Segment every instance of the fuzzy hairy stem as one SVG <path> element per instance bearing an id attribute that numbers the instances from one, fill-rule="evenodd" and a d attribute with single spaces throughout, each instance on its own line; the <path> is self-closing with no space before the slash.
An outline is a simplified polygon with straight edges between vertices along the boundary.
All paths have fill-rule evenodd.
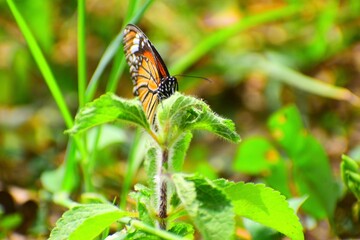
<path id="1" fill-rule="evenodd" d="M 159 200 L 159 204 L 158 215 L 160 219 L 159 224 L 160 228 L 165 230 L 166 228 L 166 220 L 165 220 L 167 216 L 167 184 L 165 176 L 165 172 L 167 171 L 168 155 L 168 151 L 167 149 L 163 149 L 162 153 L 162 157 L 161 166 L 159 167 L 160 171 L 158 172 L 158 176 L 160 180 L 158 184 L 159 184 L 159 190 L 160 188 L 159 195 L 160 193 Z"/>

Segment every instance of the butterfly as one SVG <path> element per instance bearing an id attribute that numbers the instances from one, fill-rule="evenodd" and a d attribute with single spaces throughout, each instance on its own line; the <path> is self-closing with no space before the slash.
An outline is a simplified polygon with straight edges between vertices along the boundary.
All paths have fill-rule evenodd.
<path id="1" fill-rule="evenodd" d="M 155 124 L 156 109 L 161 101 L 168 98 L 178 90 L 178 83 L 176 78 L 170 75 L 166 66 L 160 55 L 148 38 L 142 31 L 141 29 L 134 25 L 129 24 L 125 27 L 123 41 L 125 55 L 127 62 L 130 67 L 130 72 L 133 84 L 134 85 L 133 92 L 135 96 L 139 96 L 141 102 L 147 118 L 149 122 L 153 125 Z"/>

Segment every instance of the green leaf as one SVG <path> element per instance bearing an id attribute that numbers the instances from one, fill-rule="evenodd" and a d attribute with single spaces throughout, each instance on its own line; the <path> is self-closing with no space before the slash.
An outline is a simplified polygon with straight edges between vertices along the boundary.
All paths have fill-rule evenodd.
<path id="1" fill-rule="evenodd" d="M 309 212 L 316 218 L 322 219 L 326 216 L 330 218 L 333 216 L 338 195 L 338 186 L 333 178 L 328 158 L 325 151 L 318 141 L 312 136 L 307 136 L 304 141 L 304 145 L 302 153 L 292 157 L 294 165 L 293 169 L 294 179 L 297 185 L 300 194 L 309 196 L 308 200 L 303 204 L 303 209 Z"/>
<path id="2" fill-rule="evenodd" d="M 282 159 L 275 165 L 271 166 L 270 171 L 270 173 L 264 177 L 266 185 L 271 186 L 269 187 L 273 188 L 278 191 L 283 195 L 288 198 L 292 196 L 289 184 L 289 178 L 290 180 L 288 169 L 287 162 L 289 162 L 284 159 Z"/>
<path id="3" fill-rule="evenodd" d="M 292 197 L 288 184 L 288 173 L 286 168 L 285 159 L 283 159 L 277 149 L 273 145 L 272 143 L 265 138 L 261 137 L 251 137 L 246 139 L 239 146 L 234 163 L 234 168 L 238 171 L 243 173 L 252 174 L 259 174 L 263 175 L 267 184 L 271 187 L 280 192 L 287 197 Z"/>
<path id="4" fill-rule="evenodd" d="M 150 226 L 155 226 L 154 216 L 151 214 L 156 211 L 154 207 L 152 206 L 152 202 L 154 202 L 152 198 L 154 195 L 154 191 L 140 184 L 136 184 L 134 188 L 136 192 L 131 192 L 129 195 L 134 199 L 136 200 L 137 206 L 137 210 L 139 215 L 139 219 Z"/>
<path id="5" fill-rule="evenodd" d="M 262 137 L 251 137 L 242 142 L 239 147 L 235 160 L 234 164 L 234 168 L 238 171 L 245 173 L 252 174 L 257 174 L 261 173 L 265 171 L 269 171 L 271 166 L 277 163 L 281 160 L 280 155 L 278 152 L 269 141 Z"/>
<path id="6" fill-rule="evenodd" d="M 286 149 L 288 154 L 292 156 L 300 153 L 303 149 L 303 138 L 301 138 L 307 134 L 307 132 L 304 128 L 301 117 L 299 112 L 295 106 L 292 105 L 282 109 L 272 115 L 268 121 L 268 126 L 273 136 L 284 149 Z"/>
<path id="7" fill-rule="evenodd" d="M 357 162 L 351 158 L 345 155 L 342 156 L 341 169 L 341 173 L 342 179 L 345 184 L 350 191 L 355 195 L 358 200 L 360 200 L 360 168 Z"/>
<path id="8" fill-rule="evenodd" d="M 234 207 L 235 213 L 240 216 L 245 217 L 259 223 L 276 230 L 280 232 L 294 240 L 297 239 L 305 239 L 302 231 L 302 227 L 296 214 L 290 207 L 284 196 L 283 196 L 278 192 L 262 184 L 245 183 L 241 182 L 235 184 L 230 182 L 224 189 L 228 197 L 231 201 Z"/>
<path id="9" fill-rule="evenodd" d="M 155 147 L 150 147 L 147 151 L 146 155 L 145 156 L 144 165 L 146 170 L 147 176 L 148 181 L 150 188 L 154 189 L 156 185 L 155 180 L 155 176 L 157 173 L 157 159 L 159 156 L 158 149 Z"/>
<path id="10" fill-rule="evenodd" d="M 170 158 L 170 162 L 169 166 L 173 167 L 173 172 L 177 172 L 182 171 L 184 161 L 186 153 L 188 149 L 192 136 L 191 132 L 187 131 L 182 135 L 179 138 L 177 142 L 173 145 L 172 150 L 169 157 Z"/>
<path id="11" fill-rule="evenodd" d="M 202 235 L 203 239 L 209 240 L 210 239 L 232 239 L 234 234 L 235 226 L 233 207 L 231 203 L 224 193 L 214 184 L 210 181 L 204 178 L 197 176 L 192 176 L 180 174 L 173 174 L 173 180 L 177 193 L 181 201 L 189 215 Z"/>
<path id="12" fill-rule="evenodd" d="M 293 164 L 293 170 L 292 174 L 300 195 L 309 195 L 308 201 L 307 199 L 302 208 L 316 218 L 321 219 L 327 217 L 332 218 L 334 211 L 336 202 L 338 195 L 338 188 L 332 174 L 331 168 L 329 164 L 329 160 L 324 149 L 316 139 L 307 132 L 302 123 L 300 114 L 295 106 L 289 106 L 273 114 L 268 123 L 270 130 L 275 138 L 285 150 Z"/>
<path id="13" fill-rule="evenodd" d="M 234 124 L 231 120 L 220 117 L 213 112 L 211 110 L 207 104 L 200 100 L 193 97 L 183 95 L 177 92 L 168 99 L 162 102 L 162 107 L 158 107 L 158 116 L 160 132 L 164 132 L 169 143 L 175 141 L 179 135 L 185 131 L 198 130 L 207 130 L 225 139 L 236 143 L 240 141 L 240 136 L 236 133 Z"/>
<path id="14" fill-rule="evenodd" d="M 125 212 L 114 206 L 109 204 L 83 204 L 75 207 L 64 213 L 62 217 L 57 221 L 56 226 L 51 232 L 49 240 L 55 239 L 57 240 L 66 239 L 92 239 L 99 235 L 100 233 L 112 223 L 129 214 Z"/>
<path id="15" fill-rule="evenodd" d="M 139 230 L 134 230 L 134 231 L 129 233 L 125 238 L 121 238 L 121 239 L 130 240 L 140 240 L 144 239 L 151 240 L 161 240 L 161 238 L 152 234 Z"/>
<path id="16" fill-rule="evenodd" d="M 116 120 L 120 120 L 128 122 L 142 127 L 147 130 L 150 130 L 150 127 L 145 115 L 142 107 L 138 99 L 133 99 L 129 100 L 118 97 L 115 94 L 109 93 L 103 95 L 99 98 L 85 105 L 78 113 L 75 118 L 75 123 L 73 127 L 65 132 L 72 134 L 76 134 L 84 131 L 92 127 L 102 124 L 112 122 Z"/>
<path id="17" fill-rule="evenodd" d="M 185 239 L 194 239 L 194 228 L 191 224 L 185 223 L 180 223 L 176 222 L 168 231 L 184 238 Z"/>

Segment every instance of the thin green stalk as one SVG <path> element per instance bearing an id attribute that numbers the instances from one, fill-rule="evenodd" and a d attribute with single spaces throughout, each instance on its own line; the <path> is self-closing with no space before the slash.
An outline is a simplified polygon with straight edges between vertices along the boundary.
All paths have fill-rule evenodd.
<path id="1" fill-rule="evenodd" d="M 128 0 L 128 5 L 126 13 L 124 20 L 124 22 L 122 24 L 122 28 L 125 27 L 126 23 L 130 20 L 136 11 L 136 9 L 140 6 L 138 6 L 140 2 L 139 0 L 130 0 L 129 2 Z"/>
<path id="2" fill-rule="evenodd" d="M 150 6 L 154 1 L 155 0 L 147 0 L 142 6 L 134 15 L 129 22 L 130 23 L 134 23 L 138 22 L 140 18 L 144 15 L 145 12 Z"/>
<path id="3" fill-rule="evenodd" d="M 118 51 L 119 47 L 123 45 L 121 44 L 123 37 L 123 30 L 122 30 L 126 23 L 125 21 L 121 30 L 116 37 L 110 44 L 106 50 L 99 63 L 93 75 L 92 76 L 85 94 L 85 102 L 89 102 L 94 98 L 98 85 L 101 76 L 104 70 L 110 61 L 117 52 L 114 62 L 114 66 L 111 73 L 106 90 L 111 92 L 115 92 L 119 81 L 119 77 L 122 73 L 126 65 L 124 55 L 122 51 Z M 96 135 L 95 143 L 93 149 L 91 157 L 88 164 L 90 174 L 92 171 L 93 162 L 95 161 L 95 153 L 97 152 L 98 144 L 99 140 L 101 136 L 101 126 Z M 126 19 L 130 19 L 134 13 L 135 9 L 136 9 L 139 2 L 138 0 L 130 1 L 129 0 L 129 4 Z M 136 20 L 142 16 L 147 8 L 149 7 L 152 0 L 148 0 L 140 9 L 139 11 L 135 13 L 135 18 Z M 91 188 L 91 186 L 89 181 L 85 181 L 87 186 Z M 126 197 L 127 196 L 121 198 L 125 200 L 122 204 L 126 204 Z M 129 190 L 126 191 L 126 195 Z"/>
<path id="4" fill-rule="evenodd" d="M 52 72 L 40 48 L 28 26 L 12 0 L 7 0 L 8 5 L 15 18 L 16 21 L 28 44 L 30 50 L 40 70 L 49 89 L 52 94 L 54 99 L 58 106 L 61 114 L 65 122 L 67 128 L 71 128 L 73 125 L 73 118 L 67 106 L 64 98 L 59 88 Z M 78 137 L 74 137 L 74 140 L 81 155 L 85 160 L 87 157 L 86 150 L 83 144 Z"/>
<path id="5" fill-rule="evenodd" d="M 78 41 L 78 88 L 79 108 L 83 107 L 86 102 L 85 94 L 87 81 L 86 66 L 86 0 L 78 0 L 78 35 L 77 33 Z M 87 153 L 85 158 L 83 156 L 81 163 L 83 174 L 85 186 L 85 191 L 90 193 L 93 189 L 93 186 L 91 178 L 92 176 L 91 165 L 91 161 L 90 157 Z M 83 144 L 87 150 L 87 137 L 86 133 L 80 136 Z"/>
<path id="6" fill-rule="evenodd" d="M 86 98 L 85 100 L 86 78 L 86 31 L 85 27 L 86 21 L 86 17 L 85 0 L 78 0 L 78 31 L 77 35 L 78 39 L 78 89 L 79 105 L 80 109 L 85 104 Z"/>
<path id="7" fill-rule="evenodd" d="M 122 30 L 110 44 L 106 50 L 97 67 L 91 79 L 88 87 L 85 94 L 85 101 L 87 102 L 92 100 L 96 92 L 100 78 L 100 77 L 107 65 L 114 56 L 116 54 L 113 67 L 106 90 L 114 93 L 118 84 L 119 77 L 122 73 L 126 65 L 124 55 L 122 51 L 118 51 L 119 47 L 123 45 L 121 44 L 123 36 Z M 129 4 L 126 19 L 130 19 L 134 12 L 137 7 L 139 1 L 129 1 Z M 135 15 L 135 19 L 137 19 L 144 14 L 145 10 L 149 7 L 152 0 L 148 0 L 140 9 Z M 100 135 L 101 130 L 99 128 L 95 143 L 93 152 L 92 156 L 97 150 L 97 144 L 101 134 Z M 93 166 L 94 157 L 92 157 L 89 163 L 90 173 L 92 164 Z M 126 20 L 123 24 L 123 28 L 126 24 Z M 122 197 L 122 201 L 127 198 Z M 122 205 L 127 203 L 123 202 Z"/>
<path id="8" fill-rule="evenodd" d="M 119 47 L 122 46 L 121 41 L 122 43 L 123 33 L 122 28 L 115 38 L 109 45 L 105 51 L 95 71 L 90 80 L 88 87 L 86 91 L 86 102 L 91 101 L 94 97 L 100 80 L 100 76 L 101 76 L 106 67 L 114 56 L 118 51 Z M 133 23 L 138 21 L 149 7 L 154 0 L 147 0 L 135 14 L 129 22 Z M 117 86 L 118 80 L 109 81 L 109 86 Z M 129 5 L 129 9 L 134 7 L 136 1 L 129 1 L 132 5 Z M 118 72 L 118 76 L 122 72 L 118 70 L 117 71 L 113 70 L 114 72 Z M 108 89 L 113 89 L 113 87 L 108 87 Z M 117 75 L 115 74 L 114 79 L 116 78 Z M 133 12 L 130 9 L 129 12 Z M 124 22 L 124 28 L 126 22 Z M 116 66 L 119 67 L 121 66 Z"/>
<path id="9" fill-rule="evenodd" d="M 188 68 L 208 52 L 229 39 L 234 35 L 239 33 L 239 32 L 252 27 L 269 22 L 271 22 L 282 18 L 291 16 L 299 12 L 302 8 L 298 5 L 291 5 L 286 7 L 269 12 L 258 14 L 260 15 L 250 16 L 244 19 L 239 20 L 238 22 L 233 25 L 218 31 L 205 38 L 197 45 L 186 55 L 177 62 L 170 68 L 170 72 L 175 73 L 180 73 Z"/>
<path id="10" fill-rule="evenodd" d="M 114 64 L 112 70 L 109 77 L 109 80 L 106 91 L 109 92 L 115 92 L 117 87 L 119 83 L 119 76 L 122 75 L 126 65 L 126 61 L 125 60 L 123 51 L 117 51 L 119 52 L 115 55 Z"/>
<path id="11" fill-rule="evenodd" d="M 88 86 L 86 92 L 86 102 L 87 102 L 91 101 L 94 97 L 100 80 L 100 78 L 103 72 L 113 57 L 118 50 L 119 46 L 121 46 L 121 43 L 123 36 L 122 30 L 109 45 L 102 56 L 98 65 L 94 73 L 91 78 Z"/>
<path id="12" fill-rule="evenodd" d="M 116 52 L 114 64 L 111 70 L 109 81 L 107 87 L 107 91 L 109 91 L 114 92 L 119 83 L 120 77 L 120 76 L 123 72 L 126 65 L 125 59 L 124 58 L 124 54 L 122 50 Z M 138 1 L 130 1 L 129 3 L 129 7 L 131 14 L 128 14 L 126 18 L 124 19 L 129 20 L 130 18 L 130 22 L 136 21 L 140 18 L 139 17 L 143 15 L 144 11 L 149 7 L 152 2 L 152 1 L 148 0 L 132 19 L 131 20 L 132 13 L 136 8 Z M 123 23 L 122 30 L 128 22 L 124 21 Z"/>
<path id="13" fill-rule="evenodd" d="M 98 151 L 97 147 L 99 143 L 100 142 L 100 138 L 102 134 L 103 130 L 103 126 L 98 126 L 100 127 L 97 127 L 95 131 L 96 131 L 94 140 L 95 140 L 93 147 L 92 145 L 92 150 L 90 151 L 89 164 L 88 169 L 91 174 L 93 173 L 95 166 L 95 164 L 97 156 Z M 96 147 L 94 147 L 95 145 Z"/>
<path id="14" fill-rule="evenodd" d="M 29 48 L 49 88 L 49 89 L 53 96 L 55 101 L 57 104 L 64 119 L 65 123 L 68 128 L 71 128 L 73 124 L 73 118 L 67 106 L 64 98 L 58 86 L 51 70 L 41 50 L 28 26 L 12 0 L 7 0 L 8 5 L 23 35 L 29 46 Z"/>
<path id="15" fill-rule="evenodd" d="M 247 56 L 244 56 L 241 62 L 243 67 L 251 70 L 255 65 L 257 69 L 260 69 L 273 79 L 280 81 L 305 91 L 311 93 L 321 96 L 335 99 L 347 101 L 356 106 L 360 106 L 360 98 L 346 88 L 339 87 L 319 81 L 317 79 L 307 76 L 296 71 L 283 65 L 268 60 L 264 57 L 258 54 L 251 54 Z"/>
<path id="16" fill-rule="evenodd" d="M 64 173 L 64 174 L 61 185 L 61 191 L 67 192 L 69 193 L 74 189 L 76 181 L 76 177 L 75 179 L 73 175 L 77 173 L 77 168 L 76 153 L 77 151 L 76 146 L 74 143 L 74 139 L 70 137 L 67 145 L 65 158 L 64 163 L 63 162 L 65 168 Z"/>
<path id="17" fill-rule="evenodd" d="M 131 226 L 143 231 L 154 235 L 159 237 L 163 239 L 172 240 L 183 240 L 183 238 L 175 235 L 166 231 L 155 228 L 144 223 L 138 220 L 134 220 L 127 218 L 123 218 L 125 219 L 121 219 L 120 221 L 126 224 L 130 224 Z"/>

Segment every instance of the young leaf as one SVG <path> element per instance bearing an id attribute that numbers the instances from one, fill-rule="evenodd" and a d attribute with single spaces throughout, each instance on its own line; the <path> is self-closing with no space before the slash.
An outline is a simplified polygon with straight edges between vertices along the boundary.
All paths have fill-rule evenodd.
<path id="1" fill-rule="evenodd" d="M 185 131 L 196 130 L 207 130 L 225 139 L 236 143 L 240 141 L 240 136 L 236 133 L 234 124 L 231 120 L 222 118 L 211 111 L 208 105 L 202 101 L 193 97 L 183 95 L 177 92 L 168 99 L 163 102 L 163 107 L 158 107 L 158 116 L 160 132 L 165 132 L 168 136 L 169 143 Z"/>
<path id="2" fill-rule="evenodd" d="M 264 177 L 265 183 L 268 186 L 278 191 L 287 198 L 293 197 L 292 196 L 292 195 L 290 187 L 288 183 L 290 178 L 291 173 L 289 173 L 287 165 L 287 161 L 285 159 L 281 159 L 276 165 L 271 166 L 270 174 L 269 174 Z"/>
<path id="3" fill-rule="evenodd" d="M 235 222 L 233 208 L 232 204 L 223 192 L 214 184 L 210 181 L 199 176 L 189 176 L 181 174 L 174 174 L 172 178 L 177 192 L 181 201 L 189 215 L 202 235 L 203 239 L 209 240 L 214 239 L 214 240 L 223 239 L 232 239 L 235 228 Z"/>
<path id="4" fill-rule="evenodd" d="M 300 195 L 309 195 L 308 199 L 304 204 L 302 208 L 315 217 L 321 219 L 327 216 L 331 218 L 334 212 L 336 202 L 338 193 L 338 189 L 332 175 L 331 168 L 329 164 L 329 160 L 324 149 L 318 141 L 306 131 L 301 121 L 301 117 L 299 112 L 295 106 L 291 106 L 282 109 L 274 114 L 272 116 L 268 122 L 269 127 L 275 138 L 283 147 L 293 163 L 293 176 Z"/>
<path id="5" fill-rule="evenodd" d="M 297 239 L 301 240 L 305 237 L 302 232 L 302 227 L 297 216 L 290 207 L 284 196 L 280 195 L 280 193 L 262 184 L 245 183 L 241 182 L 237 183 L 233 183 L 229 182 L 226 187 L 223 181 L 216 185 L 220 184 L 224 186 L 224 190 L 234 206 L 235 213 L 240 216 L 245 217 L 259 223 L 276 230 L 280 232 L 294 240 Z"/>
<path id="6" fill-rule="evenodd" d="M 129 195 L 135 200 L 136 200 L 137 206 L 137 210 L 139 215 L 139 219 L 144 223 L 148 225 L 153 226 L 155 225 L 154 218 L 155 217 L 151 215 L 156 211 L 153 208 L 151 201 L 151 197 L 154 195 L 154 191 L 140 184 L 137 184 L 134 186 L 135 192 L 131 192 Z"/>
<path id="7" fill-rule="evenodd" d="M 173 233 L 179 236 L 183 237 L 183 239 L 194 239 L 194 229 L 192 225 L 191 224 L 183 223 L 176 222 L 169 230 L 169 232 Z"/>
<path id="8" fill-rule="evenodd" d="M 299 112 L 295 106 L 290 106 L 280 110 L 272 115 L 268 121 L 268 126 L 273 136 L 279 143 L 284 149 L 286 149 L 289 155 L 295 155 L 301 153 L 303 141 L 302 140 L 302 136 L 306 135 L 307 133 L 302 122 L 301 116 Z"/>
<path id="9" fill-rule="evenodd" d="M 342 179 L 344 183 L 351 192 L 355 195 L 358 200 L 360 200 L 360 168 L 357 162 L 348 156 L 344 155 L 342 155 L 341 169 L 341 173 Z"/>
<path id="10" fill-rule="evenodd" d="M 125 212 L 114 206 L 109 204 L 83 204 L 75 207 L 65 212 L 63 216 L 58 220 L 55 228 L 51 232 L 49 240 L 74 239 L 92 239 L 97 236 L 112 223 L 121 218 L 128 215 L 130 213 Z"/>
<path id="11" fill-rule="evenodd" d="M 189 146 L 190 142 L 192 138 L 192 134 L 189 130 L 182 135 L 174 145 L 170 154 L 169 158 L 171 163 L 169 165 L 174 169 L 170 169 L 174 172 L 177 172 L 182 170 L 183 164 L 184 163 L 185 155 Z"/>
<path id="12" fill-rule="evenodd" d="M 78 113 L 75 118 L 75 123 L 73 127 L 65 132 L 72 134 L 76 134 L 98 125 L 111 122 L 118 120 L 126 121 L 131 123 L 142 127 L 147 130 L 151 129 L 147 120 L 142 107 L 138 99 L 133 99 L 129 100 L 118 97 L 115 94 L 109 93 L 103 95 L 99 98 L 85 105 Z"/>
<path id="13" fill-rule="evenodd" d="M 154 189 L 156 184 L 155 181 L 155 176 L 157 173 L 157 159 L 159 156 L 158 149 L 155 147 L 151 147 L 153 146 L 149 147 L 145 156 L 144 164 L 146 171 L 149 185 L 151 189 Z"/>
<path id="14" fill-rule="evenodd" d="M 246 139 L 239 147 L 235 160 L 234 164 L 234 168 L 239 171 L 244 173 L 253 174 L 258 174 L 262 172 L 270 170 L 271 165 L 274 165 L 280 161 L 280 155 L 274 146 L 266 139 L 262 137 L 252 137 Z"/>

